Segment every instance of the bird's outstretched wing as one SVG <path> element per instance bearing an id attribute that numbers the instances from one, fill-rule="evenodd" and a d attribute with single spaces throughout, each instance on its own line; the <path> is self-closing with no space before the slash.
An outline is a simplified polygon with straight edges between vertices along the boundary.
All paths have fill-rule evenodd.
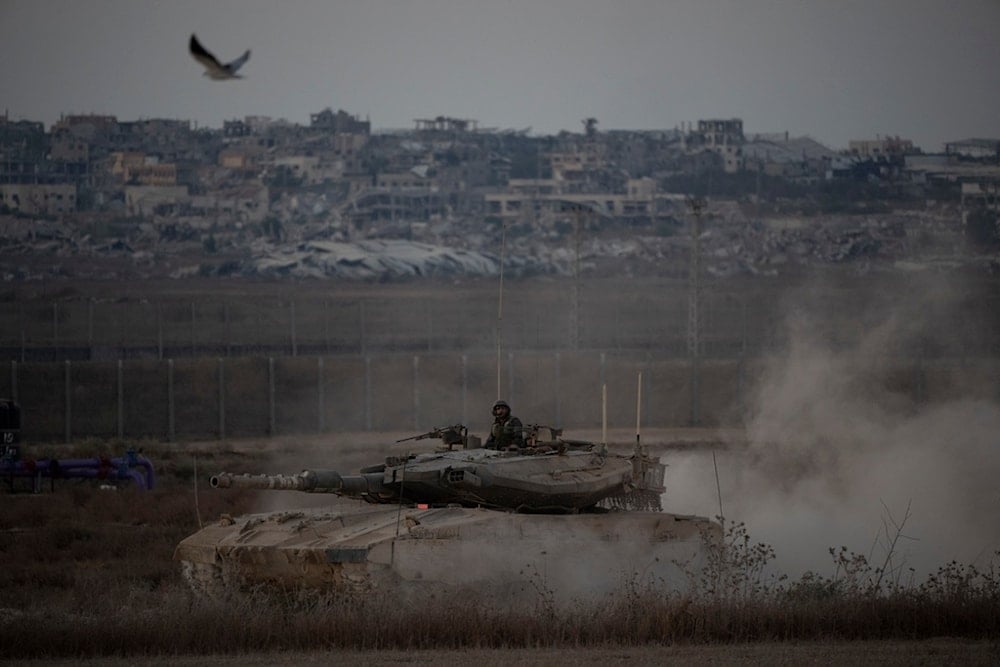
<path id="1" fill-rule="evenodd" d="M 204 66 L 206 70 L 205 74 L 211 78 L 218 80 L 236 78 L 241 78 L 235 73 L 248 59 L 250 55 L 249 49 L 239 58 L 227 64 L 220 63 L 218 59 L 201 44 L 193 33 L 189 41 L 189 51 L 194 59 Z"/>
<path id="2" fill-rule="evenodd" d="M 192 33 L 189 43 L 189 50 L 192 56 L 209 71 L 224 71 L 222 64 L 199 42 L 196 36 Z"/>
<path id="3" fill-rule="evenodd" d="M 249 59 L 251 51 L 247 50 L 243 55 L 236 59 L 225 65 L 225 67 L 231 74 L 235 75 L 235 72 Z"/>

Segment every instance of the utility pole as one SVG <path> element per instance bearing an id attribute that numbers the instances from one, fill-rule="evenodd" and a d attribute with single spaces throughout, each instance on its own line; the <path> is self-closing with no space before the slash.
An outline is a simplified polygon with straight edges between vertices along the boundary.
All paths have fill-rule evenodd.
<path id="1" fill-rule="evenodd" d="M 580 334 L 580 277 L 581 267 L 580 263 L 581 245 L 581 232 L 583 212 L 581 206 L 574 206 L 574 276 L 572 297 L 573 301 L 571 307 L 571 346 L 573 350 L 579 350 Z"/>

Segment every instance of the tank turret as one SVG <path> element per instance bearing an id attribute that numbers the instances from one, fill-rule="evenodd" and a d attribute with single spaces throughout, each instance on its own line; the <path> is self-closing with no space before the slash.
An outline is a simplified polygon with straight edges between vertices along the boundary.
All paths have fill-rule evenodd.
<path id="1" fill-rule="evenodd" d="M 465 426 L 457 425 L 436 429 L 398 442 L 436 437 L 443 443 L 435 452 L 388 457 L 384 463 L 364 468 L 357 474 L 345 474 L 331 470 L 313 469 L 290 475 L 240 475 L 220 472 L 209 480 L 213 488 L 244 488 L 300 491 L 354 497 L 374 503 L 406 503 L 433 506 L 455 505 L 527 512 L 570 513 L 606 507 L 625 509 L 660 509 L 659 495 L 663 492 L 664 465 L 639 451 L 629 456 L 609 453 L 606 447 L 585 441 L 564 439 L 560 429 L 537 425 L 525 427 L 524 447 L 511 447 L 501 450 L 480 447 L 478 438 L 470 437 Z"/>

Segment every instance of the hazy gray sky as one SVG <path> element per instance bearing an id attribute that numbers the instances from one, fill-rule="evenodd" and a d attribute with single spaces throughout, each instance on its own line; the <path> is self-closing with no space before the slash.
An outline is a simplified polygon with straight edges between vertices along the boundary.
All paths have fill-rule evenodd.
<path id="1" fill-rule="evenodd" d="M 741 117 L 748 132 L 788 131 L 794 135 L 807 134 L 837 149 L 852 139 L 892 134 L 912 139 L 926 151 L 941 150 L 943 142 L 972 136 L 1000 138 L 1000 0 L 375 0 L 357 1 L 289 0 L 278 2 L 219 0 L 0 0 L 0 109 L 12 117 L 53 122 L 63 113 L 103 113 L 127 120 L 156 117 L 186 119 L 217 128 L 227 119 L 261 114 L 307 125 L 310 113 L 329 107 L 369 117 L 374 128 L 412 128 L 414 119 L 445 115 L 478 120 L 481 127 L 531 128 L 534 133 L 581 130 L 583 117 L 597 117 L 600 129 L 662 129 L 708 117 Z M 224 62 L 251 48 L 253 53 L 239 81 L 210 81 L 186 51 L 192 31 Z"/>

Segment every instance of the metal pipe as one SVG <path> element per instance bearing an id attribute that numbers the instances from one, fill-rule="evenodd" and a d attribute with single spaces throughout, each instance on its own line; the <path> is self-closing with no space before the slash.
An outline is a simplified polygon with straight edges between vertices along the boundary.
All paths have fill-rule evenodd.
<path id="1" fill-rule="evenodd" d="M 0 474 L 19 476 L 59 478 L 88 477 L 93 478 L 133 479 L 141 489 L 152 490 L 155 483 L 155 476 L 152 464 L 147 458 L 130 455 L 125 457 L 104 458 L 100 457 L 69 459 L 26 459 L 18 461 L 0 461 Z"/>

